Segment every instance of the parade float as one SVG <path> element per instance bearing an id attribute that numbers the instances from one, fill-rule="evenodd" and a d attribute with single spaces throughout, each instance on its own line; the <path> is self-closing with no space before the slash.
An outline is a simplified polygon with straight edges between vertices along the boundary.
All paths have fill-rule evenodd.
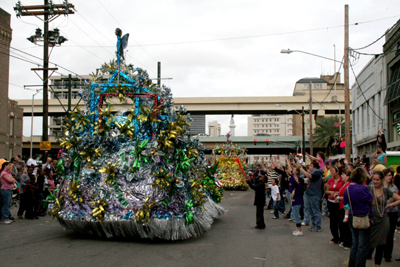
<path id="1" fill-rule="evenodd" d="M 198 237 L 211 228 L 214 219 L 223 214 L 226 210 L 218 204 L 222 198 L 222 189 L 215 174 L 215 166 L 206 166 L 201 142 L 190 137 L 190 116 L 184 106 L 174 107 L 171 90 L 167 87 L 153 84 L 145 70 L 124 64 L 123 52 L 127 45 L 128 35 L 122 36 L 121 30 L 117 28 L 117 69 L 110 73 L 111 77 L 107 83 L 90 82 L 85 85 L 81 95 L 85 105 L 85 111 L 76 108 L 63 120 L 64 134 L 60 144 L 64 151 L 57 166 L 57 171 L 62 180 L 53 200 L 49 213 L 65 228 L 79 233 L 94 234 L 110 238 L 115 236 L 165 239 L 174 240 Z M 115 101 L 131 107 L 116 111 L 113 105 Z"/>
<path id="2" fill-rule="evenodd" d="M 246 158 L 246 149 L 243 147 L 239 147 L 231 142 L 229 138 L 231 133 L 227 133 L 227 143 L 217 145 L 213 150 L 212 153 L 215 159 L 218 164 L 218 168 L 217 170 L 219 179 L 223 185 L 224 189 L 229 190 L 247 190 L 249 186 L 246 181 L 246 173 L 248 168 L 246 163 L 244 159 Z"/>

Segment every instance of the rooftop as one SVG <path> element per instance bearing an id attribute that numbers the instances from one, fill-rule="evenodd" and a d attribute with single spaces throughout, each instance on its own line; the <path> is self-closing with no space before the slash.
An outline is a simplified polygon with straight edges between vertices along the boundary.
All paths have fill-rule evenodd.
<path id="1" fill-rule="evenodd" d="M 321 78 L 315 77 L 305 77 L 307 78 L 303 78 L 297 81 L 296 83 L 311 83 L 309 82 L 316 83 L 328 83 L 327 81 Z"/>

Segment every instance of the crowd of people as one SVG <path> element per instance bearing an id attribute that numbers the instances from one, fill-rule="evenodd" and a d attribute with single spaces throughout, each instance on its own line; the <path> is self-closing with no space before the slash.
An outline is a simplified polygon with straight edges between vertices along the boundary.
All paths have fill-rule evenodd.
<path id="1" fill-rule="evenodd" d="M 383 133 L 378 133 L 377 144 L 377 149 L 373 156 L 371 167 L 365 155 L 361 158 L 354 158 L 352 163 L 341 158 L 335 161 L 332 157 L 326 160 L 324 152 L 318 152 L 316 156 L 306 154 L 310 163 L 306 164 L 302 154 L 288 155 L 285 160 L 286 164 L 282 164 L 281 158 L 270 158 L 268 163 L 261 157 L 261 164 L 257 164 L 254 171 L 247 181 L 250 187 L 255 190 L 255 204 L 257 208 L 255 229 L 264 229 L 266 225 L 264 219 L 264 207 L 273 213 L 272 219 L 279 219 L 279 212 L 287 219 L 296 223 L 296 227 L 293 232 L 293 236 L 301 236 L 305 234 L 302 228 L 309 226 L 310 232 L 322 232 L 322 216 L 329 216 L 329 228 L 332 238 L 328 242 L 350 251 L 349 266 L 365 266 L 367 259 L 372 259 L 375 250 L 375 266 L 380 266 L 384 257 L 386 262 L 392 261 L 394 235 L 399 221 L 399 211 L 400 197 L 398 193 L 400 186 L 400 166 L 395 170 L 391 167 L 387 167 L 386 144 Z M 287 213 L 285 207 L 285 200 L 289 204 Z M 267 198 L 271 200 L 267 203 Z"/>
<path id="2" fill-rule="evenodd" d="M 59 182 L 57 178 L 56 167 L 57 161 L 49 157 L 42 165 L 37 162 L 37 155 L 34 155 L 25 162 L 21 161 L 21 156 L 15 156 L 9 161 L 6 159 L 1 159 L 0 179 L 1 189 L 1 196 L 0 201 L 1 205 L 0 214 L 0 224 L 10 224 L 15 220 L 10 211 L 13 201 L 19 202 L 19 208 L 16 216 L 20 219 L 31 219 L 29 220 L 39 219 L 39 216 L 45 216 L 47 212 L 47 200 L 54 190 Z"/>

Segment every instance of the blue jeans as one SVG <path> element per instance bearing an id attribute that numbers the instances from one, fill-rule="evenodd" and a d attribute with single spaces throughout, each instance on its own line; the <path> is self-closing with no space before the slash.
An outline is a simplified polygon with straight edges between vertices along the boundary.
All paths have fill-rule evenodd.
<path id="1" fill-rule="evenodd" d="M 273 206 L 274 216 L 277 218 L 279 218 L 279 211 L 278 213 L 279 205 L 280 201 L 273 201 Z"/>
<path id="2" fill-rule="evenodd" d="M 348 267 L 353 267 L 366 266 L 366 261 L 369 248 L 370 239 L 371 233 L 371 226 L 367 229 L 354 229 L 352 225 L 353 219 L 352 215 L 349 215 L 349 218 L 348 223 L 350 227 L 350 230 L 352 234 L 352 245 L 350 255 L 349 263 Z"/>
<path id="3" fill-rule="evenodd" d="M 10 210 L 9 212 L 12 202 L 12 190 L 0 190 L 1 191 L 2 203 L 2 216 L 1 221 L 4 221 L 2 222 L 9 220 L 10 214 Z"/>
<path id="4" fill-rule="evenodd" d="M 292 214 L 294 218 L 294 220 L 296 223 L 297 224 L 301 224 L 300 213 L 301 206 L 300 204 L 298 205 L 292 206 Z"/>
<path id="5" fill-rule="evenodd" d="M 310 214 L 308 205 L 309 199 L 308 195 L 306 194 L 303 195 L 304 207 L 304 220 L 303 220 L 305 224 L 309 224 L 310 220 Z"/>
<path id="6" fill-rule="evenodd" d="M 308 205 L 308 210 L 310 215 L 313 228 L 317 229 L 321 229 L 321 218 L 320 201 L 320 197 L 318 196 L 313 196 L 307 195 L 308 200 L 307 207 Z"/>
<path id="7" fill-rule="evenodd" d="M 292 194 L 286 189 L 285 191 L 286 195 L 286 199 L 289 205 L 289 210 L 287 214 L 288 217 L 293 218 L 292 209 L 292 200 L 291 198 Z"/>

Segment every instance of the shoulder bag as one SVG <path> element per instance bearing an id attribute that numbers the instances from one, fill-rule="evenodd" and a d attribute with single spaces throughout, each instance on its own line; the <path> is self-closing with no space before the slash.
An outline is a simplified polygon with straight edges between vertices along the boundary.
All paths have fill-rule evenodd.
<path id="1" fill-rule="evenodd" d="M 353 228 L 358 229 L 367 229 L 370 227 L 370 223 L 368 214 L 362 217 L 358 217 L 354 216 L 352 207 L 351 202 L 349 190 L 350 185 L 349 187 L 348 185 L 347 190 L 349 201 L 350 206 L 352 214 L 353 220 L 352 224 Z"/>

